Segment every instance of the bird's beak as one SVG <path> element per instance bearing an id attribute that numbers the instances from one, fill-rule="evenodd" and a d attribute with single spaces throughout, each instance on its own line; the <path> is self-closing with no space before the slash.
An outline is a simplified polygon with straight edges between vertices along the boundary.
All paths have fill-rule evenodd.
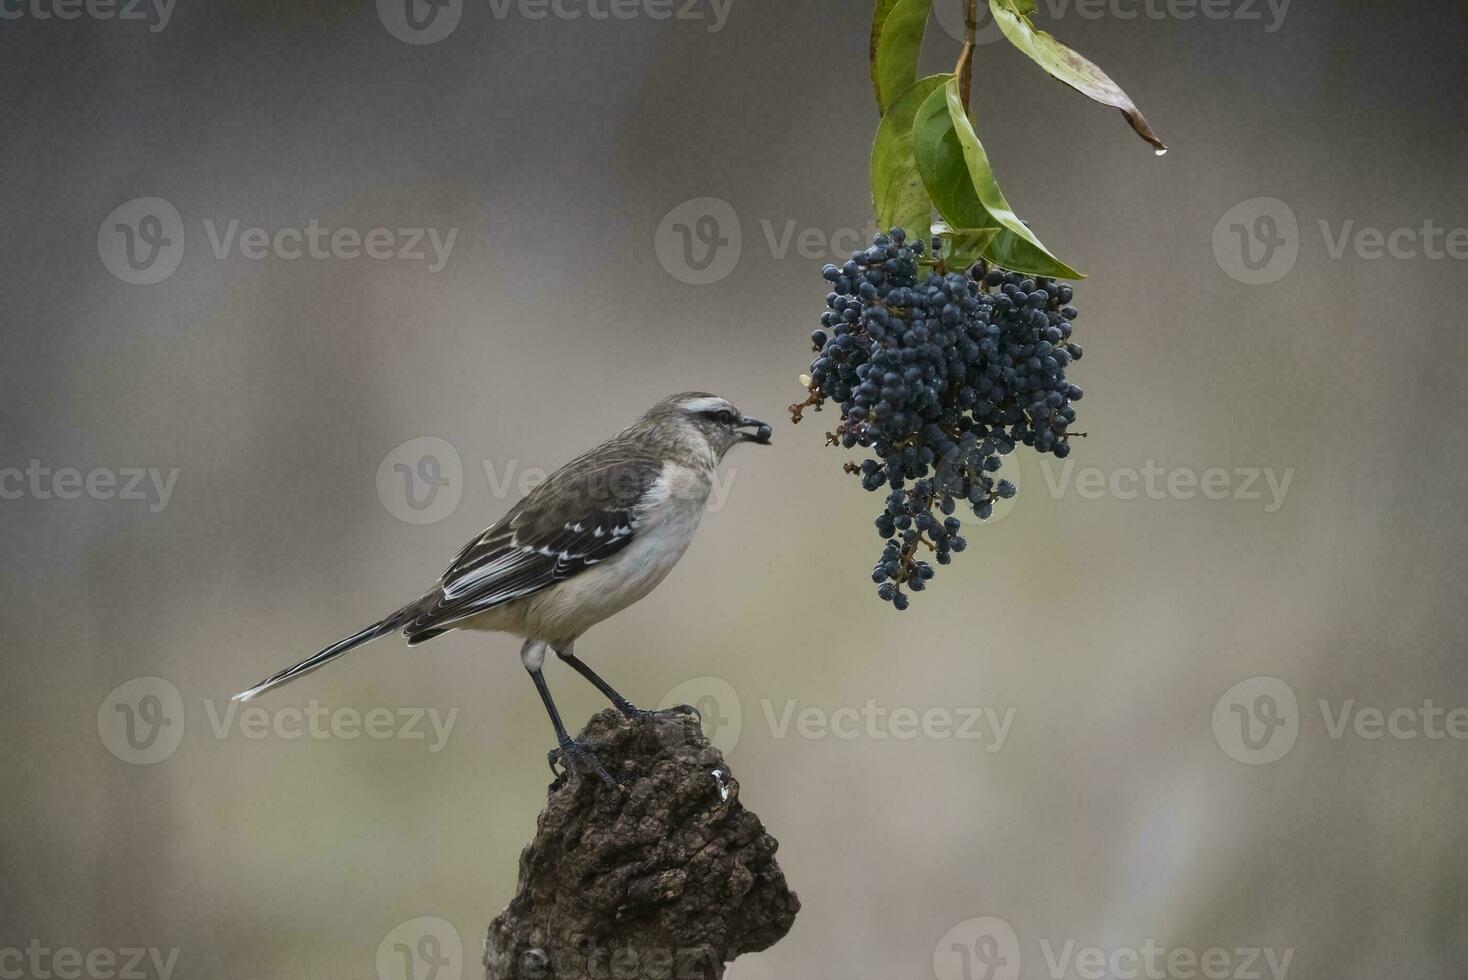
<path id="1" fill-rule="evenodd" d="M 738 423 L 739 428 L 754 428 L 754 432 L 741 432 L 740 435 L 743 441 L 752 442 L 763 445 L 769 445 L 772 431 L 770 425 L 760 420 L 747 417 L 741 417 Z"/>

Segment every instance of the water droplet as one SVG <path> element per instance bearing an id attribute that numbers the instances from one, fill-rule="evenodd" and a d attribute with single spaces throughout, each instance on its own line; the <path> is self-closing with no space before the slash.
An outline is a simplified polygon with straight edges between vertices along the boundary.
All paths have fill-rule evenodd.
<path id="1" fill-rule="evenodd" d="M 1168 148 L 1164 147 L 1163 148 L 1159 148 L 1154 151 L 1155 156 L 1160 157 L 1164 156 L 1168 153 Z"/>

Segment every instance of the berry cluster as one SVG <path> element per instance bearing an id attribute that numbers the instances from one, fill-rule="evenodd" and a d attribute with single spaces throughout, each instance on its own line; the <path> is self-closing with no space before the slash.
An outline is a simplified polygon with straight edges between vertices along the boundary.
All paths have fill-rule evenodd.
<path id="1" fill-rule="evenodd" d="M 817 353 L 806 380 L 810 397 L 791 411 L 797 423 L 804 408 L 832 400 L 840 406 L 841 422 L 827 439 L 848 449 L 862 447 L 873 455 L 847 467 L 870 492 L 886 488 L 885 508 L 874 523 L 886 544 L 873 573 L 880 597 L 903 610 L 934 575 L 934 568 L 916 555 L 924 547 L 944 566 L 966 546 L 956 508 L 966 506 L 981 520 L 989 518 L 996 500 L 1014 497 L 1016 486 L 996 476 L 1002 458 L 1021 444 L 1065 458 L 1081 390 L 1066 379 L 1066 367 L 1083 353 L 1072 341 L 1072 286 L 978 265 L 965 273 L 945 272 L 938 256 L 926 257 L 924 246 L 896 228 L 840 267 L 828 264 L 822 272 L 831 287 L 821 325 L 810 337 Z"/>

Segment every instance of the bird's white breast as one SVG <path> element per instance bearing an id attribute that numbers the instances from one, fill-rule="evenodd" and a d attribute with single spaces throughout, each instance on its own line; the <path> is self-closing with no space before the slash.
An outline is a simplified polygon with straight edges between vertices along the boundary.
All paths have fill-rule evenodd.
<path id="1" fill-rule="evenodd" d="M 691 467 L 672 462 L 665 464 L 661 478 L 649 489 L 638 512 L 634 541 L 611 558 L 526 600 L 525 625 L 531 636 L 551 642 L 570 642 L 585 630 L 645 597 L 665 578 L 686 551 L 700 523 L 712 485 L 712 467 Z"/>

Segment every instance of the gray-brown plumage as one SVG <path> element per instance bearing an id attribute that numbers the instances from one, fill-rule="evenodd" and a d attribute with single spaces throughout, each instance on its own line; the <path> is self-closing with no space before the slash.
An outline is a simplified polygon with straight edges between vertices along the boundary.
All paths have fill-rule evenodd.
<path id="1" fill-rule="evenodd" d="M 743 415 L 725 399 L 696 391 L 665 398 L 614 438 L 563 466 L 460 552 L 433 589 L 381 621 L 268 678 L 235 698 L 245 701 L 310 672 L 365 643 L 400 630 L 412 646 L 454 629 L 509 632 L 525 638 L 521 656 L 553 720 L 562 756 L 575 758 L 606 777 L 598 764 L 567 737 L 540 671 L 549 647 L 630 715 L 637 710 L 573 654 L 574 643 L 587 629 L 647 595 L 663 579 L 686 551 L 705 508 L 715 468 L 729 449 L 741 442 L 769 442 L 769 425 Z"/>

